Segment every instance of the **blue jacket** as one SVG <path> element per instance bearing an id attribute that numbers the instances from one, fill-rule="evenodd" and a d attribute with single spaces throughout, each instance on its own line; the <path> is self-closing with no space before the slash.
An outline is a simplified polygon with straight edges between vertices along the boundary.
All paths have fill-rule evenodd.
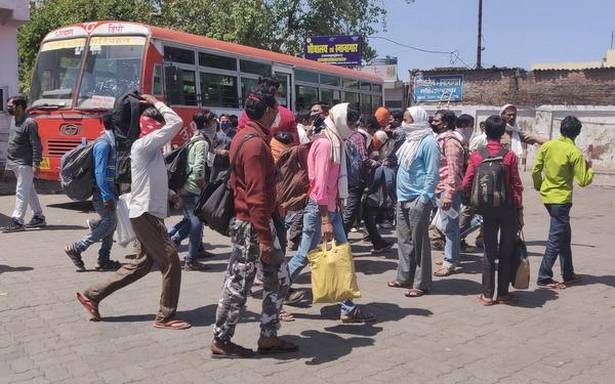
<path id="1" fill-rule="evenodd" d="M 397 178 L 397 197 L 400 202 L 413 200 L 418 197 L 422 203 L 427 203 L 434 200 L 435 190 L 439 180 L 440 156 L 440 149 L 434 137 L 431 135 L 424 138 L 420 143 L 418 147 L 416 156 L 409 168 L 405 167 L 401 158 Z"/>
<path id="2" fill-rule="evenodd" d="M 117 195 L 116 188 L 116 164 L 117 160 L 114 137 L 112 131 L 106 131 L 103 135 L 95 141 L 93 148 L 94 171 L 96 186 L 100 194 L 102 201 L 108 201 L 116 199 Z"/>

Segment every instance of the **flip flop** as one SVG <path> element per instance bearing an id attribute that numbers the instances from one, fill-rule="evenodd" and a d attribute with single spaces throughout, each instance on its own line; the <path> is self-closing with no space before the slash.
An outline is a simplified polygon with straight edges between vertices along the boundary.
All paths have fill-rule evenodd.
<path id="1" fill-rule="evenodd" d="M 90 321 L 100 321 L 101 319 L 100 313 L 99 313 L 98 309 L 98 305 L 93 302 L 80 292 L 76 292 L 76 297 L 78 301 L 90 315 L 91 317 Z"/>
<path id="2" fill-rule="evenodd" d="M 540 287 L 546 288 L 554 290 L 562 290 L 566 288 L 566 285 L 563 283 L 553 280 L 553 281 L 545 283 L 538 282 L 537 285 Z"/>
<path id="3" fill-rule="evenodd" d="M 434 276 L 439 277 L 446 277 L 451 275 L 456 272 L 454 267 L 448 268 L 443 266 L 435 272 L 434 271 Z"/>
<path id="4" fill-rule="evenodd" d="M 258 347 L 257 352 L 261 354 L 279 354 L 284 353 L 295 352 L 299 350 L 298 345 L 288 342 L 282 339 L 279 339 L 281 344 L 267 348 Z"/>
<path id="5" fill-rule="evenodd" d="M 292 322 L 295 321 L 293 314 L 284 310 L 282 310 L 281 312 L 280 310 L 279 317 L 280 321 L 288 322 Z"/>
<path id="6" fill-rule="evenodd" d="M 513 300 L 513 296 L 509 294 L 509 295 L 504 296 L 496 298 L 495 303 L 499 304 L 503 304 L 506 305 L 511 304 Z"/>
<path id="7" fill-rule="evenodd" d="M 387 284 L 388 287 L 395 288 L 408 288 L 409 286 L 410 285 L 406 284 L 400 282 L 396 280 L 392 281 L 389 281 Z"/>
<path id="8" fill-rule="evenodd" d="M 420 297 L 428 293 L 425 291 L 420 289 L 412 288 L 413 289 L 409 289 L 404 295 L 407 297 L 411 298 L 415 298 Z"/>
<path id="9" fill-rule="evenodd" d="M 478 298 L 480 304 L 484 306 L 491 306 L 495 304 L 495 303 L 492 299 L 488 299 L 486 298 L 482 295 L 481 294 Z"/>
<path id="10" fill-rule="evenodd" d="M 177 319 L 172 319 L 174 320 L 169 320 L 162 322 L 158 321 L 154 322 L 153 327 L 156 328 L 160 329 L 179 330 L 185 330 L 191 328 L 191 324 L 183 320 Z"/>

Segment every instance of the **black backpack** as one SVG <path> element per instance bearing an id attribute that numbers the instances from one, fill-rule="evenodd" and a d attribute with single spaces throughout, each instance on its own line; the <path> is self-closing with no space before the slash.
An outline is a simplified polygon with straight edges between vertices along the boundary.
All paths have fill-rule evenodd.
<path id="1" fill-rule="evenodd" d="M 70 199 L 78 201 L 86 201 L 92 196 L 95 187 L 94 172 L 93 149 L 95 141 L 84 145 L 81 145 L 64 154 L 61 159 L 60 174 L 60 179 L 62 190 Z"/>
<path id="2" fill-rule="evenodd" d="M 164 158 L 167 170 L 168 182 L 169 189 L 178 192 L 185 184 L 190 174 L 190 171 L 188 165 L 188 156 L 190 148 L 190 141 L 166 154 Z"/>
<path id="3" fill-rule="evenodd" d="M 138 138 L 140 131 L 139 122 L 143 106 L 140 101 L 143 100 L 138 91 L 130 91 L 116 99 L 112 113 L 112 118 L 113 130 L 116 140 L 117 162 L 117 183 L 123 183 L 130 184 L 131 180 L 131 165 L 130 158 L 131 146 Z"/>
<path id="4" fill-rule="evenodd" d="M 507 186 L 505 175 L 503 160 L 508 150 L 502 149 L 492 157 L 485 147 L 479 151 L 483 158 L 482 162 L 476 167 L 471 191 L 470 204 L 479 214 L 488 214 L 495 211 L 512 204 L 512 197 Z"/>
<path id="5" fill-rule="evenodd" d="M 219 173 L 217 179 L 213 182 L 208 184 L 206 188 L 202 191 L 193 213 L 202 221 L 215 231 L 225 236 L 230 236 L 229 232 L 230 222 L 234 215 L 234 194 L 229 181 L 232 170 L 236 159 L 244 143 L 258 135 L 255 134 L 247 134 L 238 145 L 237 150 L 231 162 L 228 170 Z"/>

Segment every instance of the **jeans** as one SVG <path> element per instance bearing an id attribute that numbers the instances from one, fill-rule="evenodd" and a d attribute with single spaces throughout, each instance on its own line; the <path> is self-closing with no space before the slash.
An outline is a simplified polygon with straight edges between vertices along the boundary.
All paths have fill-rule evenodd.
<path id="1" fill-rule="evenodd" d="M 459 215 L 454 219 L 447 215 L 445 215 L 445 234 L 446 241 L 444 249 L 444 266 L 448 268 L 459 266 L 460 258 L 459 254 L 460 250 L 460 238 Z M 462 197 L 462 192 L 457 192 L 453 195 L 453 199 L 451 209 L 453 209 L 459 213 Z M 437 206 L 441 206 L 444 198 L 444 193 L 441 193 Z"/>
<path id="2" fill-rule="evenodd" d="M 392 169 L 386 166 L 381 166 L 375 169 L 374 176 L 374 184 L 381 185 L 384 181 L 384 185 L 386 190 L 386 194 L 391 200 L 394 204 L 397 200 L 395 182 L 395 170 Z"/>
<path id="3" fill-rule="evenodd" d="M 8 165 L 7 168 L 13 171 L 17 179 L 15 197 L 16 201 L 14 210 L 12 214 L 12 218 L 23 224 L 23 220 L 27 210 L 29 204 L 34 216 L 43 216 L 42 210 L 34 184 L 34 175 L 32 166 L 20 165 Z"/>
<path id="4" fill-rule="evenodd" d="M 184 205 L 183 210 L 184 218 L 169 231 L 169 234 L 175 243 L 179 243 L 188 236 L 189 238 L 189 247 L 185 262 L 189 263 L 195 261 L 199 254 L 201 248 L 203 224 L 193 211 L 199 197 L 198 195 L 189 192 L 185 192 L 181 194 Z"/>
<path id="5" fill-rule="evenodd" d="M 303 221 L 303 231 L 300 245 L 296 253 L 290 260 L 288 264 L 291 284 L 294 282 L 308 262 L 307 253 L 321 245 L 321 216 L 319 206 L 315 201 L 310 199 L 304 210 Z M 334 230 L 334 237 L 337 244 L 342 244 L 347 242 L 346 234 L 343 225 L 341 215 L 337 212 L 328 211 L 329 218 Z M 348 299 L 341 302 L 341 310 L 342 314 L 350 314 L 356 309 L 356 305 Z"/>
<path id="6" fill-rule="evenodd" d="M 515 241 L 518 228 L 517 215 L 514 209 L 506 208 L 501 211 L 493 214 L 484 216 L 483 232 L 484 234 L 484 256 L 482 264 L 482 287 L 484 297 L 489 299 L 493 297 L 495 286 L 495 260 L 498 259 L 497 271 L 498 277 L 498 297 L 504 296 L 508 294 L 513 254 Z"/>
<path id="7" fill-rule="evenodd" d="M 101 243 L 101 247 L 99 251 L 98 263 L 101 264 L 108 262 L 110 258 L 110 253 L 113 243 L 113 235 L 117 225 L 117 220 L 116 211 L 117 201 L 114 199 L 114 205 L 112 210 L 110 211 L 105 208 L 98 192 L 95 192 L 92 202 L 94 208 L 100 217 L 100 220 L 97 221 L 93 229 L 81 240 L 76 242 L 74 247 L 77 252 L 81 253 L 88 249 L 93 244 L 100 241 Z"/>
<path id="8" fill-rule="evenodd" d="M 551 218 L 550 221 L 549 236 L 544 254 L 539 271 L 538 278 L 538 282 L 551 282 L 553 275 L 552 268 L 559 254 L 561 270 L 564 281 L 572 279 L 574 272 L 571 249 L 571 240 L 570 211 L 573 204 L 544 204 Z"/>
<path id="9" fill-rule="evenodd" d="M 361 217 L 362 207 L 362 199 L 364 191 L 364 187 L 354 187 L 349 190 L 349 194 L 346 206 L 343 213 L 343 227 L 346 235 L 349 233 L 357 218 Z M 374 246 L 382 244 L 383 240 L 378 231 L 376 224 L 376 219 L 377 213 L 372 208 L 371 212 L 369 207 L 365 207 L 365 211 L 362 212 L 365 219 L 365 224 L 370 240 Z"/>
<path id="10" fill-rule="evenodd" d="M 482 216 L 478 215 L 474 215 L 466 224 L 465 226 L 461 226 L 460 229 L 460 240 L 465 240 L 465 238 L 474 232 L 480 229 L 483 223 L 483 219 Z"/>

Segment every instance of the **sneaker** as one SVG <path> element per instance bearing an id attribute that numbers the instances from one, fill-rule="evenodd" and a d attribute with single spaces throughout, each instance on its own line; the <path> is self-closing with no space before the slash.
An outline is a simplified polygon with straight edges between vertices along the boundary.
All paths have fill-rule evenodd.
<path id="1" fill-rule="evenodd" d="M 34 215 L 29 222 L 25 224 L 25 228 L 42 228 L 47 226 L 47 224 L 44 216 L 40 215 Z"/>
<path id="2" fill-rule="evenodd" d="M 75 249 L 74 244 L 70 244 L 72 245 L 67 245 L 64 249 L 64 250 L 67 255 L 71 260 L 77 269 L 77 272 L 83 272 L 86 270 L 80 253 Z"/>
<path id="3" fill-rule="evenodd" d="M 183 270 L 186 271 L 203 271 L 208 269 L 209 268 L 205 265 L 194 261 L 190 262 L 185 262 Z"/>
<path id="4" fill-rule="evenodd" d="M 1 229 L 2 233 L 9 233 L 16 232 L 25 231 L 25 226 L 15 218 L 12 218 L 9 224 Z"/>
<path id="5" fill-rule="evenodd" d="M 298 289 L 290 289 L 287 297 L 284 303 L 286 305 L 292 305 L 290 306 L 297 304 L 304 298 L 305 294 L 304 290 Z"/>
<path id="6" fill-rule="evenodd" d="M 98 271 L 115 271 L 122 267 L 122 265 L 119 261 L 113 260 L 109 260 L 103 263 L 98 263 L 95 269 Z"/>
<path id="7" fill-rule="evenodd" d="M 233 343 L 230 341 L 220 341 L 214 340 L 210 346 L 210 349 L 212 358 L 248 358 L 254 356 L 254 351 L 251 349 L 245 348 Z"/>

